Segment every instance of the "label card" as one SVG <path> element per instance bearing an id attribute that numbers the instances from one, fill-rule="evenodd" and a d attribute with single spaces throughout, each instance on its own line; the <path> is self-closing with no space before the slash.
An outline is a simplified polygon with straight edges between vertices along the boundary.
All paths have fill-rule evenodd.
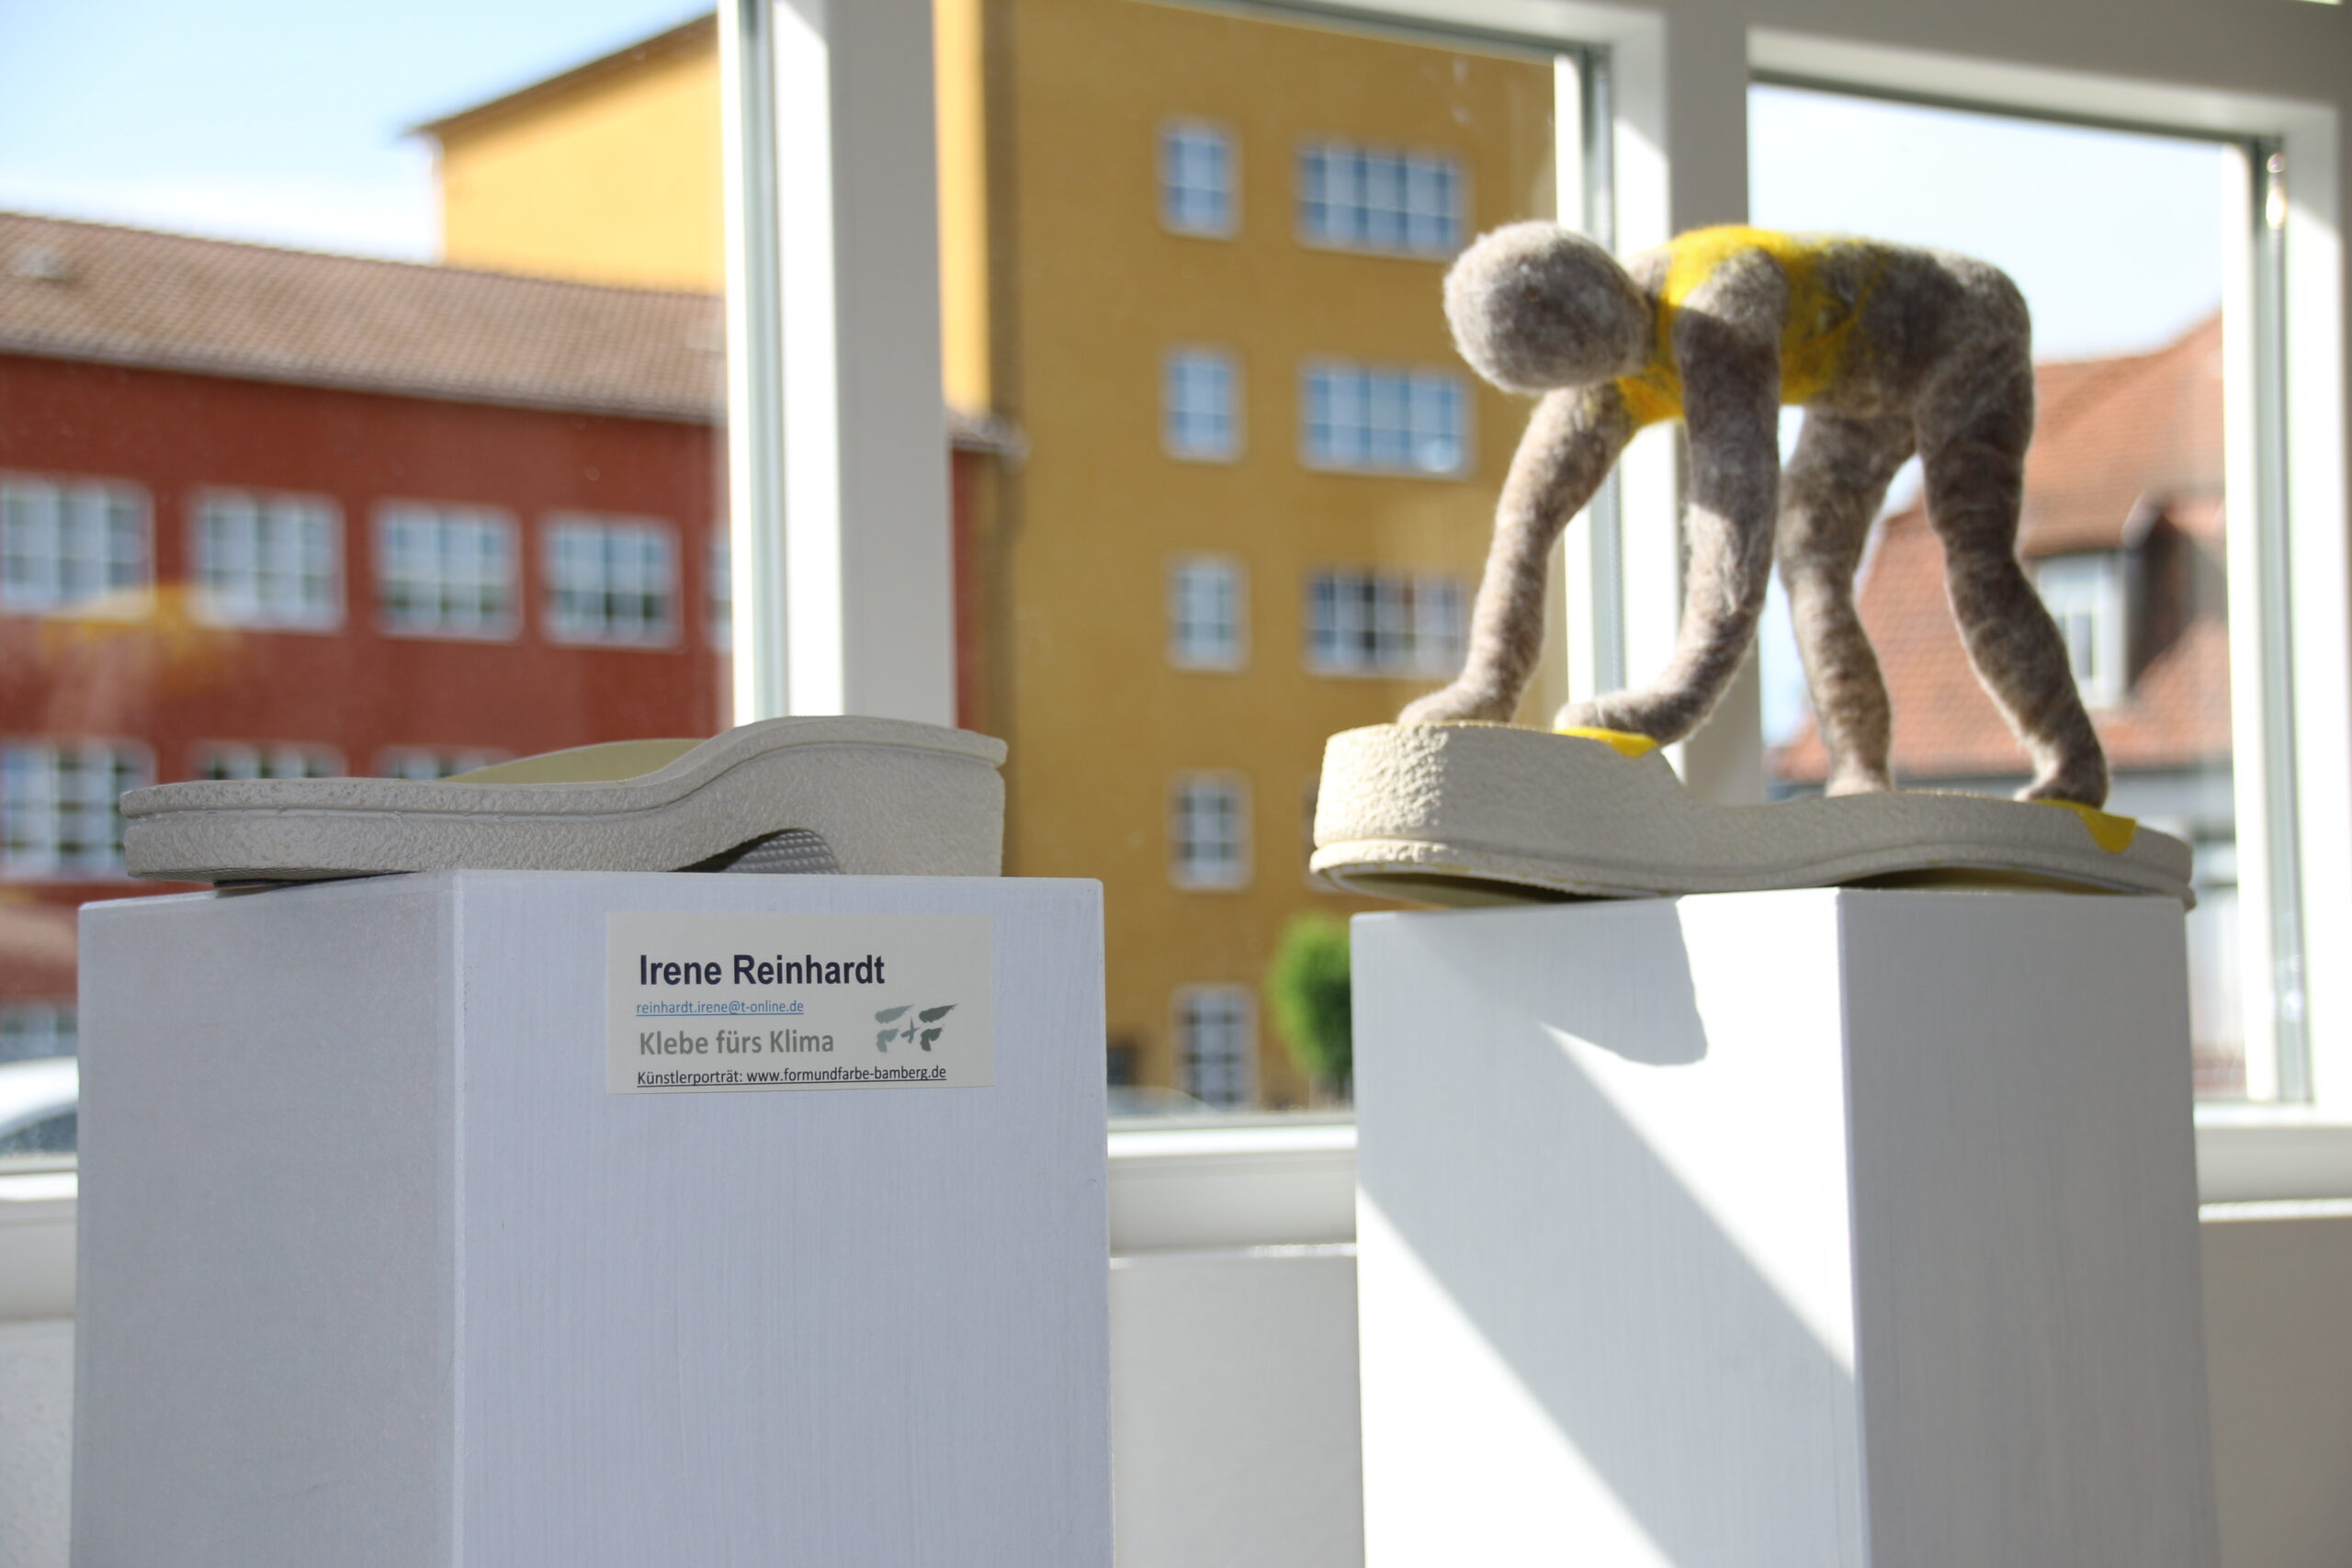
<path id="1" fill-rule="evenodd" d="M 987 916 L 615 913 L 608 916 L 608 1091 L 616 1094 L 840 1089 L 987 1086 L 993 1075 L 991 929 Z"/>

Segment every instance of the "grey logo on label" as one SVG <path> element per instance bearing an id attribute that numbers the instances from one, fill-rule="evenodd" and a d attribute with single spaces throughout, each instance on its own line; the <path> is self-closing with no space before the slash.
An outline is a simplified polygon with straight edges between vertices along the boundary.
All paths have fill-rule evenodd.
<path id="1" fill-rule="evenodd" d="M 958 1004 L 951 1003 L 919 1010 L 901 1026 L 898 1021 L 914 1009 L 912 1003 L 879 1010 L 875 1015 L 876 1022 L 891 1026 L 877 1032 L 876 1047 L 887 1053 L 890 1041 L 916 1043 L 923 1051 L 930 1052 L 944 1032 L 944 1025 L 939 1022 Z"/>

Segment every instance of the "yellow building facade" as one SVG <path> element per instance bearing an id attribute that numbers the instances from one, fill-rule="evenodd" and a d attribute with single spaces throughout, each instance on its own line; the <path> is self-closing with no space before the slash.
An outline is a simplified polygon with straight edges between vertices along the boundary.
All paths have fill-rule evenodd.
<path id="1" fill-rule="evenodd" d="M 1294 916 L 1372 907 L 1312 886 L 1305 872 L 1312 793 L 1325 736 L 1390 716 L 1455 660 L 1498 491 L 1527 407 L 1476 384 L 1450 348 L 1438 288 L 1450 253 L 1486 227 L 1553 210 L 1553 63 L 1132 0 L 940 0 L 943 285 L 949 399 L 1015 428 L 1022 455 L 999 460 L 964 538 L 976 724 L 1009 740 L 1008 871 L 1104 882 L 1112 1075 L 1227 1104 L 1298 1105 L 1312 1092 L 1274 1038 L 1260 993 L 1277 935 Z M 439 124 L 449 262 L 669 287 L 718 280 L 716 40 L 706 22 Z M 594 165 L 601 147 L 662 124 L 670 158 L 704 158 L 712 180 L 708 222 L 647 220 L 671 197 L 638 194 L 639 180 L 699 185 L 650 155 Z"/>

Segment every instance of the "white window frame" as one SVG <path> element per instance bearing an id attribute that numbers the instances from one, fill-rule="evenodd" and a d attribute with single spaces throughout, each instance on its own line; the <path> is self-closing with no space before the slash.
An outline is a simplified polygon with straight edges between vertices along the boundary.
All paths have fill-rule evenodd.
<path id="1" fill-rule="evenodd" d="M 1196 238 L 1232 239 L 1238 234 L 1240 220 L 1240 166 L 1238 138 L 1229 127 L 1201 118 L 1181 118 L 1161 122 L 1156 139 L 1156 197 L 1161 227 L 1172 234 Z M 1212 188 L 1187 179 L 1191 170 L 1184 164 L 1188 143 L 1216 143 L 1222 151 L 1224 183 L 1216 194 L 1223 209 L 1220 219 L 1194 220 L 1182 209 L 1189 193 Z"/>
<path id="2" fill-rule="evenodd" d="M 682 615 L 680 552 L 676 527 L 662 519 L 556 511 L 546 515 L 541 526 L 542 625 L 547 640 L 557 645 L 662 649 L 676 645 Z M 622 542 L 658 544 L 650 586 L 644 590 L 659 599 L 659 619 L 633 629 L 615 626 L 609 618 L 585 619 L 564 609 L 563 597 L 568 591 L 609 596 L 624 588 L 614 581 L 613 547 Z M 595 580 L 569 581 L 577 562 L 576 549 L 594 542 L 600 570 L 605 575 Z"/>
<path id="3" fill-rule="evenodd" d="M 1240 460 L 1245 446 L 1244 390 L 1239 359 L 1229 349 L 1192 344 L 1170 348 L 1161 357 L 1159 420 L 1161 450 L 1168 457 L 1189 463 L 1231 464 Z M 1195 406 L 1193 393 L 1202 388 L 1204 371 L 1221 378 L 1225 404 L 1221 410 L 1201 410 Z M 1195 420 L 1222 422 L 1222 438 L 1202 438 L 1192 433 Z"/>
<path id="4" fill-rule="evenodd" d="M 1254 1103 L 1258 1089 L 1258 1039 L 1256 998 L 1249 987 L 1231 984 L 1202 983 L 1177 987 L 1170 1000 L 1170 1044 L 1178 1087 L 1219 1111 L 1243 1111 Z M 1200 1081 L 1194 1077 L 1192 1026 L 1196 1009 L 1213 1006 L 1227 1010 L 1237 1045 L 1230 1057 L 1232 1077 L 1238 1080 L 1238 1092 L 1213 1100 L 1196 1093 Z"/>
<path id="5" fill-rule="evenodd" d="M 154 781 L 153 753 L 143 742 L 126 739 L 11 737 L 0 740 L 0 879 L 15 882 L 100 882 L 126 878 L 120 845 L 122 822 L 117 802 L 121 794 Z M 102 757 L 108 770 L 125 774 L 117 789 L 111 778 L 106 792 L 114 813 L 107 853 L 67 859 L 56 852 L 19 854 L 10 844 L 17 814 L 26 807 L 12 787 L 17 756 L 48 755 L 52 781 L 58 759 L 76 751 L 85 765 Z M 52 787 L 44 797 L 54 814 L 56 795 Z M 91 809 L 91 797 L 84 797 L 78 809 Z M 47 835 L 53 844 L 60 834 Z"/>
<path id="6" fill-rule="evenodd" d="M 1195 771 L 1177 774 L 1170 783 L 1167 798 L 1168 867 L 1170 885 L 1184 891 L 1233 892 L 1246 889 L 1253 880 L 1252 806 L 1248 778 L 1230 771 Z M 1219 791 L 1228 798 L 1231 853 L 1212 864 L 1192 852 L 1204 839 L 1195 832 L 1195 792 Z"/>
<path id="7" fill-rule="evenodd" d="M 2278 140 L 2290 232 L 2280 290 L 2297 349 L 2283 367 L 2274 434 L 2293 456 L 2279 487 L 2281 530 L 2266 558 L 2253 529 L 2233 530 L 2233 546 L 2281 565 L 2292 693 L 2263 682 L 2233 709 L 2257 743 L 2282 728 L 2295 739 L 2283 797 L 2302 802 L 2296 857 L 2305 953 L 2342 952 L 2352 933 L 2352 537 L 2347 537 L 2344 168 L 2351 167 L 2352 77 L 2341 70 L 2340 16 L 2317 6 L 2211 6 L 2209 0 L 2077 0 L 2063 30 L 2031 6 L 1973 12 L 1965 53 L 1954 51 L 1949 7 L 1921 0 L 1872 7 L 1863 33 L 1825 32 L 1826 13 L 1799 0 L 1673 0 L 1668 10 L 1559 0 L 1351 0 L 1343 7 L 1295 2 L 1291 8 L 1511 37 L 1606 61 L 1604 99 L 1565 61 L 1559 74 L 1559 212 L 1584 219 L 1613 250 L 1641 250 L 1681 230 L 1746 216 L 1747 86 L 1757 72 L 1861 91 L 1939 96 L 2057 118 L 2092 117 Z M 737 606 L 738 719 L 838 707 L 746 705 L 742 693 L 865 691 L 861 710 L 944 721 L 954 704 L 937 311 L 934 63 L 928 9 L 850 5 L 797 11 L 779 37 L 773 0 L 724 0 L 719 8 L 729 159 L 730 459 L 738 558 L 763 598 Z M 1680 597 L 1675 437 L 1656 430 L 1638 439 L 1566 552 L 1570 694 L 1662 669 L 1675 637 Z M 2313 1101 L 2307 1107 L 2199 1114 L 2208 1197 L 2352 1196 L 2352 974 L 2311 965 L 2304 983 Z M 1739 803 L 1762 798 L 1760 703 L 1751 670 L 1702 733 L 1668 752 L 1698 798 Z M 2225 302 L 2233 384 L 2244 391 L 2256 360 L 2245 295 Z M 795 435 L 791 504 L 779 506 L 785 424 Z M 796 607 L 806 577 L 813 613 L 783 617 L 787 552 Z M 792 412 L 784 415 L 782 343 L 795 342 Z M 779 200 L 775 149 L 792 148 L 793 189 Z M 2241 766 L 2267 769 L 2272 750 L 2240 743 Z M 2233 449 L 2252 451 L 2253 423 L 2234 415 Z M 938 491 L 894 504 L 893 480 Z M 2263 580 L 2233 559 L 2233 592 Z M 786 305 L 779 277 L 800 279 Z M 2241 811 L 2242 835 L 2265 827 Z M 2253 470 L 2233 461 L 2233 489 Z M 779 223 L 785 210 L 822 220 Z"/>
<path id="8" fill-rule="evenodd" d="M 1302 363 L 1298 386 L 1298 452 L 1302 465 L 1317 472 L 1453 480 L 1468 477 L 1474 466 L 1474 400 L 1467 377 L 1453 369 L 1363 363 L 1332 356 L 1316 356 Z M 1366 434 L 1362 457 L 1340 455 L 1317 442 L 1317 430 L 1358 427 Z M 1442 392 L 1453 410 L 1456 423 L 1450 434 L 1423 427 L 1422 416 Z M 1405 443 L 1406 457 L 1385 461 L 1373 455 L 1372 443 L 1382 429 L 1395 430 Z M 1422 461 L 1416 453 L 1422 443 L 1450 437 L 1454 447 L 1453 463 L 1444 467 Z M 1357 402 L 1363 404 L 1363 418 L 1343 423 L 1335 409 L 1344 400 L 1351 414 Z M 1383 408 L 1395 416 L 1385 422 L 1378 416 Z M 1317 419 L 1318 402 L 1326 415 Z"/>
<path id="9" fill-rule="evenodd" d="M 198 615 L 213 624 L 272 630 L 329 632 L 340 629 L 345 615 L 344 525 L 340 508 L 330 499 L 316 495 L 209 487 L 192 495 L 187 527 Z M 314 601 L 298 591 L 291 597 L 273 588 L 316 579 L 323 591 Z M 249 536 L 243 540 L 222 540 L 215 525 L 241 520 Z M 215 586 L 214 579 L 232 574 L 246 581 L 223 589 Z M 224 550 L 235 559 L 217 559 Z"/>
<path id="10" fill-rule="evenodd" d="M 382 501 L 374 511 L 375 589 L 379 626 L 387 637 L 469 641 L 512 641 L 520 635 L 526 581 L 519 528 L 513 514 L 495 506 L 405 500 Z M 503 537 L 506 570 L 504 611 L 502 616 L 470 625 L 404 623 L 391 604 L 390 587 L 395 579 L 394 539 L 399 529 L 422 523 L 444 529 L 455 526 L 475 528 Z"/>
<path id="11" fill-rule="evenodd" d="M 139 485 L 114 479 L 10 471 L 0 474 L 0 613 L 43 614 L 72 609 L 135 615 L 154 581 L 153 512 L 149 494 Z M 61 511 L 50 525 L 47 543 L 52 547 L 40 558 L 50 563 L 40 581 L 18 581 L 15 570 L 23 510 L 43 499 Z M 137 559 L 119 572 L 114 514 L 118 507 L 131 511 Z M 85 512 L 93 505 L 103 509 L 93 538 L 85 515 L 78 522 L 62 509 Z M 74 548 L 76 543 L 96 548 Z"/>
<path id="12" fill-rule="evenodd" d="M 1248 581 L 1245 565 L 1237 558 L 1224 554 L 1180 554 L 1169 562 L 1166 578 L 1167 659 L 1172 669 L 1233 673 L 1246 668 L 1249 653 Z M 1195 585 L 1208 579 L 1220 580 L 1227 615 L 1221 635 L 1202 641 L 1195 634 L 1204 621 L 1193 614 L 1198 607 Z"/>

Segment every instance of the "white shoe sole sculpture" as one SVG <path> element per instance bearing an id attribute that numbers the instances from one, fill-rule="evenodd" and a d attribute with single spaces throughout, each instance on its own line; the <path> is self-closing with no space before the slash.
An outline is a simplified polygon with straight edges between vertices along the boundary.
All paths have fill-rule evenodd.
<path id="1" fill-rule="evenodd" d="M 1566 897 L 1622 897 L 1791 888 L 1871 881 L 2055 886 L 2165 895 L 2191 905 L 2189 846 L 2125 818 L 2079 806 L 1929 792 L 1894 792 L 1718 807 L 1691 799 L 1649 738 L 1606 731 L 1547 732 L 1495 725 L 1374 726 L 1338 734 L 1328 742 L 1316 818 L 1313 870 L 1347 889 L 1429 904 L 1479 904 Z"/>
<path id="2" fill-rule="evenodd" d="M 707 740 L 638 740 L 547 753 L 434 782 L 353 778 L 191 782 L 133 790 L 122 796 L 126 867 L 137 877 L 212 883 L 286 882 L 439 869 L 828 871 L 869 874 L 996 876 L 1001 863 L 1004 742 L 968 732 L 907 721 L 854 717 L 799 717 L 750 723 Z"/>

